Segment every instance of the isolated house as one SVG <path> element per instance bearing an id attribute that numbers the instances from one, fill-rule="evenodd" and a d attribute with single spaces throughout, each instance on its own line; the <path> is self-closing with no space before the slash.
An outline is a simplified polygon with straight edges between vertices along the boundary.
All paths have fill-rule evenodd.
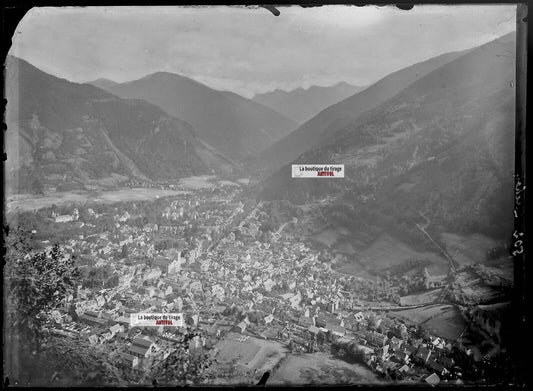
<path id="1" fill-rule="evenodd" d="M 270 314 L 265 317 L 264 318 L 265 324 L 270 324 L 274 318 L 272 314 Z"/>
<path id="2" fill-rule="evenodd" d="M 236 327 L 242 334 L 246 330 L 247 324 L 243 321 L 239 323 L 236 326 Z"/>
<path id="3" fill-rule="evenodd" d="M 70 215 L 62 215 L 55 217 L 55 222 L 57 223 L 61 223 L 74 221 L 74 217 Z"/>

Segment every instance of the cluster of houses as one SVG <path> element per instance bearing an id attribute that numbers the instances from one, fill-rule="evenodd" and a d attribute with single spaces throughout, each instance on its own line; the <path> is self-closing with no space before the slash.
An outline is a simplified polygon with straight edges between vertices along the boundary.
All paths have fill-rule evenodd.
<path id="1" fill-rule="evenodd" d="M 159 348 L 148 336 L 131 337 L 130 314 L 138 312 L 182 312 L 191 326 L 204 326 L 209 334 L 219 338 L 224 317 L 229 326 L 242 333 L 249 333 L 264 338 L 290 340 L 308 349 L 310 340 L 322 333 L 352 341 L 357 340 L 362 349 L 366 349 L 369 364 L 376 371 L 396 371 L 408 379 L 417 379 L 426 373 L 431 383 L 449 376 L 455 364 L 449 356 L 450 344 L 435 337 L 430 343 L 407 344 L 409 329 L 385 316 L 377 317 L 370 311 L 361 310 L 361 301 L 344 290 L 338 276 L 319 258 L 319 252 L 309 247 L 282 229 L 261 236 L 261 203 L 237 223 L 235 217 L 244 213 L 244 204 L 214 195 L 209 199 L 195 200 L 191 198 L 173 201 L 161 211 L 164 224 L 146 224 L 141 228 L 129 225 L 130 214 L 126 212 L 114 216 L 117 227 L 116 234 L 100 233 L 74 239 L 63 245 L 72 253 L 81 253 L 95 261 L 87 267 L 109 266 L 119 282 L 114 287 L 79 288 L 76 295 L 68 297 L 62 309 L 53 313 L 59 335 L 82 334 L 91 344 L 102 345 L 111 341 L 121 347 L 120 358 L 126 367 L 137 368 Z M 179 237 L 189 222 L 186 218 L 194 220 L 200 228 L 198 238 L 184 244 L 184 249 L 155 250 L 154 239 L 161 235 Z M 248 316 L 236 320 L 233 315 L 222 315 L 238 307 L 237 314 L 259 312 L 261 321 L 253 322 Z M 169 343 L 161 359 L 169 355 L 173 336 L 168 336 Z M 228 232 L 220 240 L 213 241 L 213 234 Z M 128 255 L 119 254 L 124 245 L 128 247 Z M 160 338 L 165 332 L 161 326 L 157 331 Z M 323 249 L 321 256 L 334 256 Z M 75 210 L 71 222 L 80 216 Z"/>

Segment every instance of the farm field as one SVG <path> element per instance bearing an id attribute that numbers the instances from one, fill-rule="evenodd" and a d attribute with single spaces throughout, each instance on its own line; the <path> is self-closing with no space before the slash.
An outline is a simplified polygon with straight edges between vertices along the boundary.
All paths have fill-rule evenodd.
<path id="1" fill-rule="evenodd" d="M 289 356 L 279 369 L 271 376 L 267 384 L 278 386 L 283 385 L 330 384 L 374 384 L 379 382 L 374 373 L 360 365 L 356 364 L 350 364 L 331 355 L 326 353 L 314 353 L 310 354 L 293 355 Z"/>
<path id="2" fill-rule="evenodd" d="M 460 337 L 460 336 L 468 325 L 467 321 L 460 312 L 459 310 L 454 307 L 448 307 L 447 309 L 443 308 L 440 314 L 430 319 L 422 325 L 432 333 L 447 339 L 455 340 Z"/>
<path id="3" fill-rule="evenodd" d="M 431 263 L 427 266 L 428 272 L 432 275 L 445 275 L 448 271 L 449 263 L 445 258 L 434 252 L 419 252 L 414 250 L 404 243 L 388 235 L 382 235 L 370 245 L 358 251 L 352 246 L 343 245 L 344 253 L 347 254 L 348 261 L 336 265 L 335 270 L 341 273 L 355 275 L 366 278 L 374 278 L 378 275 L 385 275 L 387 269 L 405 264 L 410 260 L 426 260 Z M 332 234 L 328 232 L 322 239 L 325 242 L 328 238 L 333 244 Z M 410 271 L 406 271 L 402 274 L 414 273 L 418 269 L 414 268 Z"/>
<path id="4" fill-rule="evenodd" d="M 6 204 L 8 211 L 17 211 L 22 212 L 36 210 L 54 205 L 77 204 L 88 202 L 113 203 L 123 201 L 141 201 L 173 196 L 188 194 L 187 191 L 170 190 L 151 188 L 130 188 L 110 191 L 92 192 L 81 191 L 73 192 L 58 192 L 48 193 L 43 196 L 39 196 L 28 194 L 20 194 L 11 196 L 6 200 Z"/>
<path id="5" fill-rule="evenodd" d="M 384 271 L 389 267 L 405 263 L 410 259 L 426 259 L 432 264 L 428 266 L 428 271 L 434 275 L 446 274 L 448 267 L 448 261 L 436 253 L 430 252 L 417 252 L 402 242 L 388 235 L 382 235 L 368 247 L 358 253 L 357 256 L 362 264 L 367 265 L 376 273 Z"/>
<path id="6" fill-rule="evenodd" d="M 425 328 L 431 333 L 437 336 L 452 340 L 456 340 L 463 332 L 467 326 L 467 321 L 456 307 L 451 305 L 435 305 L 416 309 L 393 312 L 394 316 L 407 320 L 415 324 L 420 325 Z"/>

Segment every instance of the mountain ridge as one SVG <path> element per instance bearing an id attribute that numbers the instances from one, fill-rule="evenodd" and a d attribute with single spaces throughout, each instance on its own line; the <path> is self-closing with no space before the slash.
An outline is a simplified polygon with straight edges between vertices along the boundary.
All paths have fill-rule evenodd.
<path id="1" fill-rule="evenodd" d="M 9 56 L 6 61 L 6 95 L 10 97 L 6 109 L 6 152 L 8 157 L 5 168 L 7 186 L 15 192 L 41 191 L 45 188 L 54 190 L 85 189 L 117 184 L 131 177 L 142 179 L 160 180 L 216 172 L 230 172 L 237 167 L 219 152 L 207 147 L 200 141 L 191 125 L 179 119 L 169 116 L 158 107 L 142 100 L 125 100 L 90 84 L 76 83 L 45 73 L 24 60 Z"/>
<path id="2" fill-rule="evenodd" d="M 223 92 L 211 88 L 199 82 L 184 76 L 167 72 L 157 72 L 139 79 L 111 87 L 108 91 L 121 97 L 143 99 L 159 107 L 169 114 L 182 119 L 191 124 L 206 143 L 216 148 L 232 159 L 241 160 L 250 155 L 256 154 L 293 130 L 297 126 L 294 122 L 271 109 L 233 93 Z"/>
<path id="3" fill-rule="evenodd" d="M 261 153 L 254 163 L 261 167 L 266 167 L 267 171 L 271 172 L 294 159 L 307 150 L 314 146 L 329 134 L 333 134 L 342 124 L 353 120 L 363 113 L 386 101 L 423 76 L 445 64 L 468 52 L 468 50 L 443 54 L 391 73 L 370 86 L 344 100 L 326 108 L 292 132 L 285 138 L 277 142 Z"/>
<path id="4" fill-rule="evenodd" d="M 331 86 L 310 86 L 306 88 L 301 87 L 288 91 L 280 89 L 260 94 L 256 94 L 252 99 L 283 114 L 301 124 L 305 122 L 327 107 L 340 101 L 360 91 L 367 87 L 353 86 L 343 81 Z"/>
<path id="5" fill-rule="evenodd" d="M 340 127 L 323 143 L 307 151 L 291 163 L 345 164 L 345 179 L 328 179 L 304 180 L 291 178 L 291 168 L 288 164 L 258 185 L 262 199 L 284 198 L 296 203 L 304 203 L 320 197 L 337 197 L 324 208 L 330 208 L 331 224 L 352 224 L 355 232 L 365 228 L 381 232 L 393 229 L 403 231 L 395 234 L 409 237 L 421 219 L 419 212 L 432 219 L 436 237 L 444 231 L 470 233 L 475 231 L 504 240 L 512 226 L 512 200 L 514 153 L 514 63 L 515 37 L 512 33 L 475 48 L 425 75 L 391 98 Z"/>

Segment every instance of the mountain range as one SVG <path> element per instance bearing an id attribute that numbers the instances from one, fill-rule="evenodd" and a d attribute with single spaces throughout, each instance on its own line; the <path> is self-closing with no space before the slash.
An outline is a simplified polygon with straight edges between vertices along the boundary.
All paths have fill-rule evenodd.
<path id="1" fill-rule="evenodd" d="M 285 164 L 295 159 L 301 154 L 327 139 L 342 127 L 356 119 L 359 115 L 380 105 L 400 92 L 411 84 L 434 70 L 464 54 L 464 52 L 455 52 L 441 55 L 405 68 L 391 74 L 352 96 L 325 109 L 299 127 L 285 138 L 277 142 L 261 153 L 255 163 L 258 167 L 265 168 L 267 172 L 271 172 Z"/>
<path id="2" fill-rule="evenodd" d="M 323 110 L 301 126 L 270 108 L 232 92 L 217 91 L 186 77 L 160 72 L 132 82 L 118 84 L 102 79 L 92 82 L 105 87 L 107 91 L 93 85 L 74 83 L 45 73 L 23 60 L 9 56 L 6 62 L 7 130 L 5 139 L 8 158 L 5 165 L 6 187 L 17 193 L 51 190 L 95 189 L 119 184 L 133 178 L 149 181 L 175 179 L 185 176 L 213 173 L 223 175 L 242 171 L 243 167 L 255 175 L 262 169 L 272 173 L 254 188 L 260 199 L 286 199 L 298 205 L 324 198 L 319 211 L 325 225 L 346 226 L 353 234 L 354 243 L 365 243 L 384 232 L 410 243 L 420 242 L 416 225 L 422 217 L 429 219 L 437 241 L 442 232 L 480 232 L 500 239 L 511 227 L 514 113 L 514 33 L 484 45 L 467 51 L 445 54 L 395 72 L 374 84 Z M 291 179 L 290 163 L 345 163 L 346 179 Z"/>
<path id="3" fill-rule="evenodd" d="M 233 159 L 240 160 L 263 150 L 278 140 L 284 137 L 298 126 L 295 122 L 271 109 L 234 93 L 217 91 L 192 79 L 179 75 L 166 72 L 158 72 L 134 81 L 115 85 L 105 89 L 109 92 L 123 98 L 142 99 L 159 107 L 170 115 L 183 120 L 192 125 L 201 139 L 224 154 Z"/>
<path id="4" fill-rule="evenodd" d="M 466 52 L 444 55 L 391 75 L 360 93 L 325 110 L 279 143 L 286 145 L 297 136 L 312 145 L 291 163 L 345 164 L 345 179 L 292 179 L 290 165 L 286 165 L 257 186 L 263 199 L 286 199 L 302 205 L 312 199 L 330 197 L 323 209 L 329 223 L 349 227 L 354 232 L 376 235 L 394 229 L 397 237 L 413 238 L 413 232 L 419 234 L 415 224 L 428 219 L 437 236 L 444 231 L 468 233 L 478 232 L 505 240 L 512 227 L 514 149 L 515 72 L 515 32 Z M 384 99 L 410 81 L 410 83 L 393 96 Z M 286 161 L 296 153 L 282 155 Z M 362 97 L 373 98 L 372 102 L 363 101 Z"/>
<path id="5" fill-rule="evenodd" d="M 347 98 L 352 95 L 364 89 L 366 87 L 354 86 L 345 82 L 341 82 L 335 85 L 326 87 L 320 86 L 312 86 L 306 89 L 300 88 L 290 91 L 286 91 L 278 89 L 270 92 L 254 95 L 253 100 L 273 109 L 300 124 L 305 122 L 324 109 Z"/>
<path id="6" fill-rule="evenodd" d="M 166 113 L 158 107 L 144 101 L 122 99 L 92 85 L 74 83 L 45 73 L 23 60 L 9 56 L 6 61 L 6 94 L 9 98 L 6 109 L 7 132 L 5 137 L 7 157 L 5 168 L 7 188 L 14 192 L 42 191 L 47 187 L 59 190 L 89 189 L 104 185 L 114 185 L 131 177 L 146 180 L 166 179 L 199 174 L 231 172 L 236 164 L 200 139 L 191 125 Z"/>

